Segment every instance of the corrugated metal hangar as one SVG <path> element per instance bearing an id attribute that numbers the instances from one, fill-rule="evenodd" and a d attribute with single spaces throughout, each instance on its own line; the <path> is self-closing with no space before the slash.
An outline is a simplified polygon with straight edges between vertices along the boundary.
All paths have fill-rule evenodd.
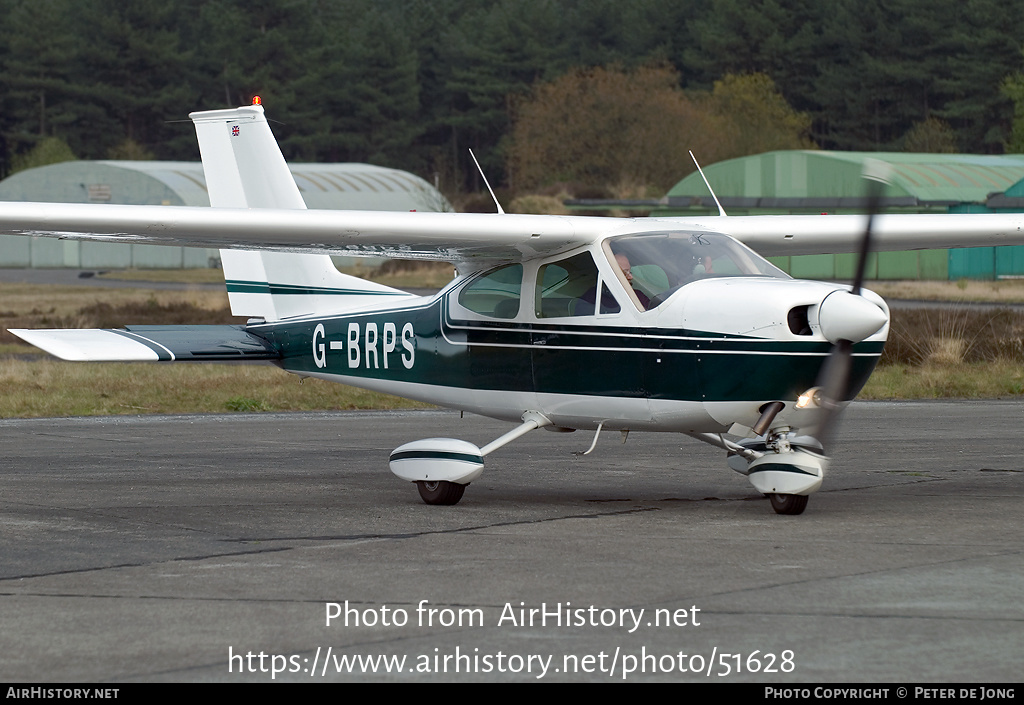
<path id="1" fill-rule="evenodd" d="M 1024 155 L 996 155 L 840 152 L 803 150 L 773 152 L 719 162 L 703 169 L 728 214 L 848 213 L 863 212 L 866 202 L 861 172 L 866 158 L 884 161 L 892 168 L 892 178 L 883 198 L 884 211 L 905 213 L 1024 211 Z M 880 253 L 872 257 L 868 276 L 877 279 L 983 279 L 1024 276 L 1024 246 Z M 820 255 L 774 258 L 774 262 L 796 277 L 816 279 L 850 279 L 853 275 L 855 255 Z M 700 175 L 695 172 L 676 184 L 662 202 L 656 214 L 717 213 L 717 209 Z"/>
<path id="2" fill-rule="evenodd" d="M 26 170 L 0 181 L 0 200 L 15 201 L 132 204 L 137 205 L 210 206 L 201 162 L 97 161 L 72 161 Z M 450 204 L 432 185 L 408 172 L 365 164 L 342 163 L 338 164 L 293 164 L 289 165 L 307 207 L 314 209 L 405 210 L 436 211 L 451 210 Z M 0 235 L 0 267 L 75 268 L 91 269 L 114 268 L 169 268 L 214 266 L 219 260 L 218 250 L 55 240 L 51 238 L 26 238 Z"/>

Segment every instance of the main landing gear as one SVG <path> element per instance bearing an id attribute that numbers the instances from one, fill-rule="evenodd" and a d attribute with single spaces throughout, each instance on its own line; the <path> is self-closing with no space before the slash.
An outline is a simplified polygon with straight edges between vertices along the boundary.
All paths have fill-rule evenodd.
<path id="1" fill-rule="evenodd" d="M 801 515 L 806 508 L 808 501 L 808 495 L 801 495 L 772 493 L 768 495 L 772 507 L 777 514 L 786 515 Z"/>
<path id="2" fill-rule="evenodd" d="M 421 498 L 425 503 L 435 505 L 454 505 L 460 501 L 467 485 L 482 474 L 486 455 L 534 429 L 552 425 L 551 421 L 538 412 L 527 411 L 523 416 L 521 425 L 481 448 L 462 440 L 443 438 L 424 439 L 406 444 L 393 451 L 390 457 L 390 467 L 393 473 L 402 479 L 416 483 Z"/>
<path id="3" fill-rule="evenodd" d="M 768 497 L 775 512 L 782 515 L 800 515 L 806 508 L 809 495 L 820 487 L 828 461 L 819 442 L 814 437 L 794 435 L 788 427 L 779 427 L 760 437 L 733 442 L 726 440 L 721 435 L 706 433 L 689 433 L 695 438 L 727 450 L 729 467 L 746 476 L 758 491 Z M 554 425 L 541 413 L 529 411 L 523 415 L 521 425 L 481 448 L 469 442 L 450 438 L 435 438 L 418 440 L 399 447 L 390 455 L 390 468 L 395 475 L 405 480 L 416 483 L 421 499 L 430 505 L 455 505 L 461 500 L 468 485 L 483 473 L 485 456 L 534 429 Z"/>

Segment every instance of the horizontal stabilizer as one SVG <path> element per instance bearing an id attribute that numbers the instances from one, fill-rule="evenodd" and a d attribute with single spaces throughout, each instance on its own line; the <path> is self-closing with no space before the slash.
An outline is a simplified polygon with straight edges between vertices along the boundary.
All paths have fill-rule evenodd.
<path id="1" fill-rule="evenodd" d="M 171 326 L 129 326 L 124 329 L 62 329 L 40 330 L 10 329 L 11 333 L 61 359 L 75 361 L 231 361 L 278 359 L 281 355 L 267 340 L 247 332 L 242 325 L 175 325 Z"/>

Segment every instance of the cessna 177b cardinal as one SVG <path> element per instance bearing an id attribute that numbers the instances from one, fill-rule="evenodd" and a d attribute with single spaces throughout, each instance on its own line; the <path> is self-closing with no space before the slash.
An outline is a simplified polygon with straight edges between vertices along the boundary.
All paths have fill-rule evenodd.
<path id="1" fill-rule="evenodd" d="M 677 432 L 723 448 L 730 467 L 746 476 L 780 514 L 801 514 L 829 465 L 822 444 L 835 412 L 859 391 L 881 354 L 889 326 L 889 311 L 882 298 L 861 288 L 863 264 L 854 286 L 791 279 L 761 255 L 849 252 L 868 247 L 887 250 L 1024 243 L 1024 215 L 883 215 L 868 227 L 861 216 L 775 216 L 618 219 L 591 217 L 307 210 L 268 124 L 261 104 L 234 109 L 193 113 L 212 208 L 20 203 L 0 203 L 0 233 L 112 241 L 220 247 L 232 312 L 250 320 L 239 326 L 131 326 L 116 330 L 19 330 L 11 332 L 65 360 L 270 360 L 288 372 L 363 387 L 509 421 L 516 427 L 481 448 L 464 440 L 436 438 L 408 442 L 391 453 L 390 467 L 398 477 L 415 483 L 427 504 L 455 504 L 483 471 L 486 456 L 535 428 Z M 452 261 L 459 275 L 437 295 L 422 297 L 342 274 L 331 264 L 330 253 Z"/>

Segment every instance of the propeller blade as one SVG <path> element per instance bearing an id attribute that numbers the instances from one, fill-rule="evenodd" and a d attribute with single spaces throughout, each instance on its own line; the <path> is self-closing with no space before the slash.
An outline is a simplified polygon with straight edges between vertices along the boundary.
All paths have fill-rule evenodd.
<path id="1" fill-rule="evenodd" d="M 819 375 L 817 383 L 818 394 L 817 403 L 820 410 L 818 423 L 811 433 L 828 453 L 834 436 L 842 403 L 847 395 L 852 366 L 852 345 L 849 341 L 841 340 L 833 345 L 831 352 Z"/>
<path id="2" fill-rule="evenodd" d="M 829 357 L 823 366 L 817 380 L 817 401 L 822 414 L 813 434 L 827 451 L 834 438 L 842 405 L 848 395 L 852 369 L 852 349 L 855 342 L 838 336 L 834 341 Z M 864 164 L 863 177 L 867 182 L 867 219 L 860 245 L 853 283 L 850 294 L 861 298 L 868 258 L 871 250 L 874 219 L 880 210 L 883 192 L 892 168 L 885 162 L 869 159 Z M 863 327 L 860 320 L 849 322 L 837 321 L 835 327 L 839 331 L 851 331 L 866 330 L 871 324 L 868 310 L 859 311 L 857 306 L 847 306 L 845 310 L 863 320 Z"/>
<path id="3" fill-rule="evenodd" d="M 859 296 L 862 289 L 871 242 L 874 219 L 880 209 L 882 195 L 891 167 L 882 161 L 868 159 L 865 163 L 863 171 L 863 177 L 867 182 L 867 220 L 859 251 L 859 256 L 851 293 Z"/>

